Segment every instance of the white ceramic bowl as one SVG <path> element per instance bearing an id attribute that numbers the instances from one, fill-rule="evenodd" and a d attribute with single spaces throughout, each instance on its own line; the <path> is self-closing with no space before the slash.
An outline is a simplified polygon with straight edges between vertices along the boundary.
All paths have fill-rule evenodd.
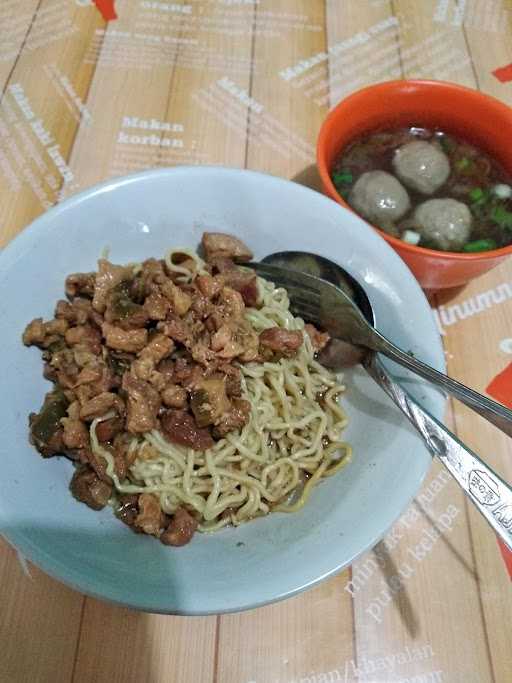
<path id="1" fill-rule="evenodd" d="M 254 250 L 256 258 L 285 249 L 312 251 L 338 261 L 364 285 L 375 308 L 378 328 L 393 340 L 437 368 L 443 370 L 443 353 L 430 310 L 416 280 L 392 249 L 362 220 L 318 193 L 288 181 L 249 171 L 211 167 L 184 167 L 151 171 L 104 183 L 70 199 L 41 216 L 0 254 L 0 318 L 2 322 L 0 373 L 2 380 L 2 437 L 0 441 L 0 529 L 7 539 L 42 570 L 82 592 L 137 608 L 163 613 L 202 614 L 245 609 L 290 596 L 341 570 L 379 540 L 416 493 L 430 463 L 430 457 L 396 409 L 360 369 L 346 374 L 348 388 L 344 401 L 351 420 L 347 435 L 354 448 L 353 462 L 339 474 L 319 485 L 305 508 L 296 514 L 273 514 L 234 529 L 229 528 L 211 535 L 196 535 L 189 545 L 176 549 L 163 546 L 152 538 L 134 534 L 106 509 L 98 513 L 75 501 L 67 489 L 73 467 L 65 458 L 42 459 L 28 442 L 27 415 L 39 407 L 48 384 L 43 378 L 39 351 L 22 346 L 21 335 L 26 323 L 36 316 L 51 317 L 55 301 L 62 296 L 66 273 L 92 270 L 102 249 L 108 245 L 113 262 L 124 262 L 160 255 L 171 245 L 196 247 L 205 228 L 237 234 Z M 444 402 L 440 395 L 416 381 L 407 381 L 408 389 L 436 416 L 441 418 Z"/>

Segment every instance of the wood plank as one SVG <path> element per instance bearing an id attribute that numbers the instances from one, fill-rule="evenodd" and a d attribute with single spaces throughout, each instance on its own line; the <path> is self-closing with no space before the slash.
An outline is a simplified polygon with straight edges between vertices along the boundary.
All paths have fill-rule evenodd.
<path id="1" fill-rule="evenodd" d="M 213 680 L 216 622 L 216 617 L 200 618 L 173 617 L 141 613 L 117 607 L 88 598 L 83 617 L 80 641 L 72 683 L 111 683 L 116 680 L 128 683 L 171 681 L 208 683 Z"/>
<path id="2" fill-rule="evenodd" d="M 512 3 L 508 0 L 500 0 L 491 3 L 480 0 L 467 0 L 463 17 L 463 24 L 479 88 L 483 91 L 494 96 L 510 105 L 512 101 L 512 93 L 510 87 L 510 81 L 502 82 L 493 74 L 495 70 L 512 64 L 512 47 L 510 38 L 512 31 Z"/>
<path id="3" fill-rule="evenodd" d="M 455 297 L 443 304 L 446 320 L 455 320 L 446 330 L 446 347 L 449 354 L 450 374 L 483 393 L 492 378 L 506 367 L 511 360 L 506 353 L 500 350 L 500 341 L 510 337 L 510 317 L 512 309 L 511 266 L 506 264 L 470 283 Z M 512 597 L 510 593 L 510 581 L 494 535 L 478 512 L 469 504 L 470 530 L 474 549 L 475 565 L 478 574 L 484 615 L 496 681 L 506 680 L 511 668 L 511 640 L 508 625 L 512 608 Z M 458 435 L 508 481 L 512 481 L 512 444 L 507 437 L 460 404 L 454 409 Z M 468 348 L 473 340 L 478 340 L 477 355 L 473 363 L 468 363 Z"/>
<path id="4" fill-rule="evenodd" d="M 104 23 L 95 8 L 80 8 L 73 4 L 63 9 L 62 0 L 42 0 L 26 41 L 24 49 L 11 75 L 0 112 L 0 161 L 9 168 L 7 182 L 0 183 L 0 246 L 5 243 L 34 218 L 58 200 L 64 179 L 70 188 L 76 189 L 76 183 L 66 164 L 80 119 L 76 102 L 84 103 L 94 66 L 82 62 L 93 32 Z M 40 121 L 37 135 L 34 127 Z M 40 61 L 44 50 L 44 62 Z"/>
<path id="5" fill-rule="evenodd" d="M 257 682 L 261 683 L 297 681 L 343 680 L 346 663 L 352 661 L 354 657 L 352 646 L 352 606 L 349 596 L 340 589 L 348 579 L 348 571 L 340 576 L 325 582 L 313 589 L 286 601 L 251 611 L 222 617 L 220 622 L 217 680 L 223 683 Z"/>
<path id="6" fill-rule="evenodd" d="M 399 36 L 400 56 L 404 78 L 430 78 L 454 82 L 471 87 L 476 86 L 471 60 L 462 26 L 448 21 L 439 21 L 436 17 L 436 3 L 411 3 L 406 0 L 393 0 L 392 5 L 400 26 Z M 456 10 L 456 0 L 450 0 L 445 4 L 450 17 Z"/>
<path id="7" fill-rule="evenodd" d="M 55 581 L 33 566 L 28 564 L 29 577 L 24 571 L 16 552 L 0 538 L 0 601 L 2 617 L 0 621 L 0 680 L 9 683 L 44 683 L 50 681 L 71 682 L 75 653 L 78 641 L 82 608 L 84 600 L 83 596 Z"/>
<path id="8" fill-rule="evenodd" d="M 31 26 L 37 8 L 39 4 L 39 0 L 26 0 L 22 3 L 18 0 L 4 0 L 0 7 L 0 93 L 3 93 L 10 74 L 19 56 L 21 50 Z"/>
<path id="9" fill-rule="evenodd" d="M 352 638 L 352 606 L 348 595 L 343 593 L 342 586 L 349 576 L 346 571 L 343 576 L 332 579 L 301 595 L 281 603 L 240 614 L 220 617 L 217 680 L 224 683 L 317 680 L 316 676 L 330 676 L 329 680 L 340 680 L 346 661 L 353 659 Z M 325 17 L 320 2 L 314 7 L 306 0 L 294 2 L 264 0 L 257 5 L 255 14 L 254 67 L 248 93 L 255 104 L 249 115 L 249 135 L 247 147 L 247 166 L 286 177 L 298 176 L 305 183 L 314 157 L 314 143 L 317 131 L 327 107 L 319 107 L 279 74 L 306 57 L 317 54 L 325 49 Z M 278 36 L 266 34 L 262 27 L 276 22 L 276 15 L 284 17 L 287 13 L 307 17 L 300 22 L 295 18 L 296 27 Z M 325 78 L 327 73 L 325 64 L 322 70 Z M 321 27 L 321 32 L 311 27 Z"/>
<path id="10" fill-rule="evenodd" d="M 341 3 L 336 0 L 326 0 L 327 28 L 329 55 L 329 104 L 333 106 L 350 93 L 374 82 L 399 78 L 402 74 L 397 38 L 398 20 L 394 17 L 392 3 L 388 0 L 381 2 L 367 2 Z"/>

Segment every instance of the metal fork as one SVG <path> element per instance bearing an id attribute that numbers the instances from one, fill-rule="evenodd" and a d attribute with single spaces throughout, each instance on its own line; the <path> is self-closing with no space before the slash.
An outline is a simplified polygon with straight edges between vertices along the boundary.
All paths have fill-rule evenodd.
<path id="1" fill-rule="evenodd" d="M 423 408 L 397 383 L 392 379 L 378 359 L 376 352 L 366 347 L 361 355 L 361 362 L 369 374 L 390 397 L 416 429 L 432 455 L 437 456 L 505 544 L 512 550 L 512 488 L 441 423 Z M 289 296 L 291 312 L 305 321 L 313 323 L 333 336 L 356 345 L 364 343 L 367 324 L 348 297 L 334 285 L 316 277 L 284 268 L 258 263 L 249 263 L 250 267 L 260 276 L 287 290 Z"/>

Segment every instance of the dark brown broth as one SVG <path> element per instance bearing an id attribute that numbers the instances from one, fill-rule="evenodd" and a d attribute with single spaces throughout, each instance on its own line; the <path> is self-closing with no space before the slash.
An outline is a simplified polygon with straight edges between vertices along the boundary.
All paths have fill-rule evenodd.
<path id="1" fill-rule="evenodd" d="M 335 162 L 331 176 L 338 191 L 347 202 L 352 186 L 364 172 L 380 170 L 396 175 L 391 162 L 396 149 L 409 142 L 420 139 L 428 141 L 440 147 L 449 158 L 451 172 L 446 182 L 433 194 L 426 196 L 410 188 L 406 187 L 411 203 L 411 208 L 403 218 L 395 224 L 378 227 L 400 238 L 406 229 L 415 230 L 413 215 L 416 207 L 427 199 L 444 198 L 453 198 L 466 204 L 472 213 L 472 227 L 470 236 L 465 246 L 480 240 L 490 241 L 486 249 L 463 248 L 467 251 L 480 251 L 506 246 L 512 243 L 512 198 L 498 198 L 491 189 L 498 184 L 512 185 L 512 176 L 505 171 L 502 166 L 483 151 L 463 140 L 440 130 L 431 130 L 418 127 L 390 130 L 381 130 L 359 137 L 344 150 Z M 420 246 L 437 248 L 421 239 Z"/>

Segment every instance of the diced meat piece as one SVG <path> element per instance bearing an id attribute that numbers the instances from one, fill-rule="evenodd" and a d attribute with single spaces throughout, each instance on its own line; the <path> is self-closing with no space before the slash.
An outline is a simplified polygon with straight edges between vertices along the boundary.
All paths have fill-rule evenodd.
<path id="1" fill-rule="evenodd" d="M 137 277 L 140 281 L 140 292 L 143 298 L 149 294 L 153 289 L 155 285 L 165 281 L 167 278 L 165 271 L 165 262 L 162 260 L 158 260 L 153 258 L 149 258 L 143 262 L 142 267 Z"/>
<path id="2" fill-rule="evenodd" d="M 61 423 L 63 426 L 63 441 L 66 448 L 72 449 L 87 448 L 90 444 L 88 427 L 80 420 L 66 417 L 61 419 Z"/>
<path id="3" fill-rule="evenodd" d="M 79 501 L 84 503 L 94 510 L 101 510 L 106 506 L 112 494 L 112 485 L 100 479 L 93 470 L 86 466 L 76 470 L 71 480 L 70 489 L 74 497 Z"/>
<path id="4" fill-rule="evenodd" d="M 112 442 L 117 434 L 122 432 L 124 425 L 124 420 L 119 417 L 115 417 L 101 422 L 96 426 L 96 435 L 100 443 Z"/>
<path id="5" fill-rule="evenodd" d="M 240 429 L 249 421 L 251 409 L 251 406 L 249 402 L 243 399 L 233 399 L 233 406 L 228 412 L 224 413 L 216 423 L 214 430 L 215 437 L 222 437 L 233 430 Z"/>
<path id="6" fill-rule="evenodd" d="M 85 345 L 93 354 L 100 355 L 102 347 L 100 331 L 89 325 L 84 325 L 82 326 L 72 327 L 66 331 L 65 338 L 66 342 L 70 347 L 78 344 Z"/>
<path id="7" fill-rule="evenodd" d="M 152 292 L 146 299 L 144 303 L 144 308 L 149 319 L 152 320 L 165 320 L 170 309 L 171 305 L 168 299 L 158 292 Z"/>
<path id="8" fill-rule="evenodd" d="M 117 403 L 117 397 L 115 394 L 108 392 L 102 392 L 82 404 L 80 412 L 80 418 L 83 420 L 92 420 L 96 418 L 101 417 L 110 411 Z"/>
<path id="9" fill-rule="evenodd" d="M 216 256 L 211 257 L 208 263 L 211 267 L 212 271 L 216 278 L 222 281 L 222 278 L 219 276 L 236 269 L 237 267 L 234 261 L 230 258 L 223 256 Z"/>
<path id="10" fill-rule="evenodd" d="M 172 517 L 168 527 L 161 533 L 160 540 L 164 545 L 182 546 L 188 543 L 191 539 L 198 526 L 198 522 L 188 511 L 183 508 L 178 508 Z"/>
<path id="11" fill-rule="evenodd" d="M 242 390 L 241 372 L 239 368 L 233 365 L 228 364 L 220 367 L 219 370 L 226 376 L 226 392 L 228 397 L 237 397 L 241 396 Z"/>
<path id="12" fill-rule="evenodd" d="M 211 362 L 215 360 L 216 356 L 215 352 L 210 349 L 203 341 L 194 345 L 191 350 L 191 354 L 194 361 L 195 361 L 203 366 L 208 367 Z"/>
<path id="13" fill-rule="evenodd" d="M 63 319 L 56 319 L 49 321 L 44 324 L 45 332 L 48 335 L 55 335 L 64 336 L 69 327 L 69 323 Z"/>
<path id="14" fill-rule="evenodd" d="M 213 446 L 214 442 L 208 429 L 198 427 L 194 419 L 188 412 L 180 410 L 168 410 L 161 418 L 162 431 L 165 437 L 171 442 L 196 450 L 205 450 Z"/>
<path id="15" fill-rule="evenodd" d="M 164 389 L 161 393 L 162 401 L 167 407 L 174 408 L 185 408 L 187 404 L 187 391 L 182 387 L 172 383 L 166 385 Z"/>
<path id="16" fill-rule="evenodd" d="M 82 369 L 89 365 L 96 367 L 101 367 L 102 363 L 99 361 L 98 354 L 93 353 L 90 348 L 87 344 L 77 344 L 72 347 L 73 357 L 74 361 L 77 366 Z"/>
<path id="17" fill-rule="evenodd" d="M 139 527 L 144 533 L 156 536 L 159 536 L 165 522 L 165 518 L 160 506 L 158 499 L 152 494 L 143 493 L 139 497 L 138 502 L 139 512 L 134 522 L 135 526 Z"/>
<path id="18" fill-rule="evenodd" d="M 186 314 L 192 305 L 192 297 L 186 292 L 170 280 L 168 280 L 160 286 L 162 293 L 169 301 L 175 314 L 181 317 Z"/>
<path id="19" fill-rule="evenodd" d="M 168 337 L 163 334 L 155 334 L 149 341 L 147 345 L 139 354 L 140 358 L 151 360 L 155 366 L 161 361 L 171 354 L 175 347 L 173 341 Z"/>
<path id="20" fill-rule="evenodd" d="M 186 358 L 178 358 L 175 363 L 174 370 L 174 374 L 173 378 L 176 383 L 181 384 L 186 383 L 190 379 L 192 372 L 193 367 L 187 360 Z"/>
<path id="21" fill-rule="evenodd" d="M 44 378 L 50 381 L 55 382 L 57 381 L 57 373 L 56 368 L 52 367 L 50 363 L 46 362 L 43 367 L 43 374 Z"/>
<path id="22" fill-rule="evenodd" d="M 243 270 L 239 268 L 235 268 L 235 269 L 227 271 L 222 275 L 225 285 L 237 291 L 241 294 L 245 305 L 250 307 L 254 307 L 257 305 L 259 298 L 259 293 L 256 275 L 251 271 Z"/>
<path id="23" fill-rule="evenodd" d="M 198 288 L 202 295 L 211 300 L 217 296 L 220 292 L 223 286 L 224 286 L 222 278 L 217 278 L 210 275 L 199 275 L 196 279 L 196 284 Z"/>
<path id="24" fill-rule="evenodd" d="M 55 317 L 59 319 L 63 319 L 67 321 L 72 325 L 86 325 L 93 307 L 89 299 L 83 299 L 76 297 L 71 304 L 67 301 L 63 300 L 58 301 L 55 310 Z"/>
<path id="25" fill-rule="evenodd" d="M 27 346 L 36 345 L 42 344 L 44 340 L 46 335 L 45 330 L 44 323 L 42 318 L 36 318 L 29 323 L 25 329 L 22 336 L 23 343 Z"/>
<path id="26" fill-rule="evenodd" d="M 114 326 L 108 323 L 103 323 L 102 330 L 106 345 L 111 348 L 116 350 L 136 353 L 142 350 L 147 345 L 148 331 L 145 329 L 122 330 L 122 328 Z"/>
<path id="27" fill-rule="evenodd" d="M 225 382 L 224 378 L 212 378 L 208 379 L 204 379 L 198 383 L 191 395 L 190 402 L 191 408 L 195 418 L 196 424 L 200 427 L 205 427 L 209 425 L 215 424 L 222 415 L 230 410 L 231 406 L 226 394 Z"/>
<path id="28" fill-rule="evenodd" d="M 104 259 L 99 259 L 98 264 L 98 271 L 96 275 L 93 301 L 92 303 L 94 310 L 100 313 L 104 312 L 106 308 L 108 296 L 111 290 L 125 280 L 130 280 L 133 276 L 133 269 L 129 266 L 119 266 L 111 263 Z"/>
<path id="29" fill-rule="evenodd" d="M 167 359 L 160 362 L 156 368 L 159 373 L 163 376 L 167 383 L 174 382 L 174 375 L 175 365 L 174 361 L 170 360 L 171 359 Z"/>
<path id="30" fill-rule="evenodd" d="M 193 334 L 189 327 L 184 321 L 179 318 L 173 318 L 163 323 L 158 324 L 157 328 L 173 340 L 185 345 L 191 345 L 193 342 Z"/>
<path id="31" fill-rule="evenodd" d="M 100 363 L 101 374 L 100 378 L 94 381 L 89 384 L 93 391 L 93 396 L 104 392 L 108 392 L 119 386 L 119 382 L 115 376 L 111 368 L 104 362 Z M 122 412 L 122 402 L 119 396 L 117 396 L 117 409 Z"/>
<path id="32" fill-rule="evenodd" d="M 92 298 L 94 294 L 96 274 L 94 273 L 77 273 L 67 276 L 65 283 L 65 293 L 71 300 L 78 296 Z"/>
<path id="33" fill-rule="evenodd" d="M 232 359 L 243 353 L 243 347 L 240 340 L 239 342 L 236 338 L 235 329 L 233 325 L 225 324 L 212 336 L 211 343 L 212 348 L 217 354 L 219 358 L 226 359 Z"/>
<path id="34" fill-rule="evenodd" d="M 224 319 L 231 318 L 237 319 L 242 317 L 245 309 L 245 305 L 241 294 L 235 290 L 229 287 L 223 287 L 220 294 L 219 299 L 220 313 Z"/>
<path id="35" fill-rule="evenodd" d="M 207 261 L 217 256 L 229 258 L 237 262 L 243 262 L 251 260 L 254 257 L 252 253 L 243 242 L 234 236 L 222 233 L 209 232 L 205 232 L 202 237 L 202 244 Z"/>
<path id="36" fill-rule="evenodd" d="M 121 494 L 118 499 L 118 506 L 115 513 L 118 519 L 132 528 L 134 526 L 135 520 L 139 513 L 138 502 L 139 494 Z"/>
<path id="37" fill-rule="evenodd" d="M 199 290 L 195 290 L 193 297 L 192 309 L 195 319 L 201 321 L 205 320 L 214 310 L 215 306 L 208 298 L 200 293 Z"/>
<path id="38" fill-rule="evenodd" d="M 150 431 L 156 427 L 157 421 L 156 420 L 161 403 L 160 394 L 149 383 L 135 378 L 128 372 L 123 375 L 122 388 L 127 394 L 127 410 L 126 429 L 132 433 L 144 433 Z"/>
<path id="39" fill-rule="evenodd" d="M 64 446 L 61 419 L 67 416 L 68 401 L 63 392 L 57 389 L 46 395 L 43 405 L 39 413 L 30 415 L 29 419 L 30 425 L 30 435 L 31 441 L 40 453 L 45 457 L 49 457 L 57 453 L 62 453 Z"/>
<path id="40" fill-rule="evenodd" d="M 259 339 L 261 346 L 281 355 L 289 357 L 294 355 L 300 347 L 303 342 L 303 335 L 300 330 L 292 331 L 277 327 L 273 327 L 260 332 Z"/>
<path id="41" fill-rule="evenodd" d="M 212 337 L 211 342 L 211 346 L 219 358 L 229 360 L 238 357 L 244 362 L 249 362 L 255 360 L 258 354 L 259 340 L 256 333 L 247 321 L 242 319 L 235 322 L 229 322 L 221 327 Z"/>
<path id="42" fill-rule="evenodd" d="M 330 340 L 331 339 L 330 335 L 326 332 L 320 332 L 314 325 L 310 324 L 305 324 L 305 330 L 310 338 L 314 350 L 318 352 L 324 349 Z"/>
<path id="43" fill-rule="evenodd" d="M 124 329 L 134 329 L 144 327 L 149 318 L 146 310 L 143 306 L 132 299 L 132 280 L 123 280 L 109 291 L 106 298 L 106 309 L 104 313 L 105 322 L 113 323 Z"/>
<path id="44" fill-rule="evenodd" d="M 95 382 L 101 379 L 102 375 L 102 368 L 101 364 L 97 363 L 88 363 L 80 372 L 75 382 L 75 386 Z"/>

